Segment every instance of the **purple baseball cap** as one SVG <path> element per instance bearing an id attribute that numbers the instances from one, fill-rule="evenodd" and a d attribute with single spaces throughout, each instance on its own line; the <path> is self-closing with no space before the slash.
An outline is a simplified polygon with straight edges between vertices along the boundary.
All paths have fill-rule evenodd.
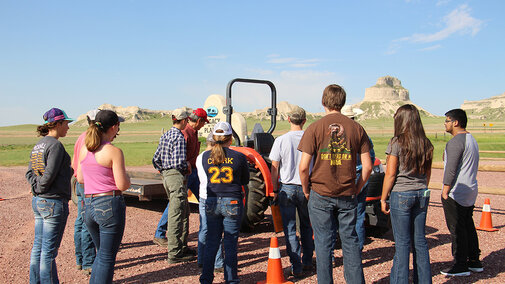
<path id="1" fill-rule="evenodd" d="M 45 123 L 49 123 L 61 120 L 74 121 L 74 119 L 68 117 L 64 111 L 58 108 L 51 108 L 50 110 L 46 112 L 43 116 Z"/>

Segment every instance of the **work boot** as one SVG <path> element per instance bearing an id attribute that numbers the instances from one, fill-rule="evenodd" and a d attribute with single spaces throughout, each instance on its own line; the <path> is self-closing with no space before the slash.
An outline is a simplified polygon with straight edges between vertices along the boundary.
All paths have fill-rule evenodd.
<path id="1" fill-rule="evenodd" d="M 153 243 L 166 248 L 168 246 L 168 242 L 167 238 L 158 238 L 156 237 L 153 239 Z"/>
<path id="2" fill-rule="evenodd" d="M 179 257 L 168 258 L 167 262 L 170 264 L 185 262 L 189 262 L 195 260 L 196 258 L 195 256 L 191 255 L 184 255 L 180 257 Z"/>

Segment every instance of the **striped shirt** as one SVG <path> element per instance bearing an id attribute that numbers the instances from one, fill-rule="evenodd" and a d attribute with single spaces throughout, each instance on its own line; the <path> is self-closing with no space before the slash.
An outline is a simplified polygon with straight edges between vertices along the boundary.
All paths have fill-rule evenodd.
<path id="1" fill-rule="evenodd" d="M 187 169 L 187 162 L 186 164 L 187 157 L 186 150 L 187 152 L 186 143 L 182 131 L 173 126 L 169 131 L 163 134 L 160 139 L 158 147 L 154 155 L 152 162 L 154 167 L 159 171 L 170 169 L 177 169 L 182 173 L 186 173 Z"/>

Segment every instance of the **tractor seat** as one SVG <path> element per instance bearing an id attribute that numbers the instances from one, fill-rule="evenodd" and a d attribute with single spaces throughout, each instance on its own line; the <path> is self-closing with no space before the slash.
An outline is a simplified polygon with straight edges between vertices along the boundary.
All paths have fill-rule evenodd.
<path id="1" fill-rule="evenodd" d="M 264 156 L 268 156 L 270 152 L 274 142 L 274 137 L 269 133 L 254 133 L 253 137 L 254 141 L 254 148 L 260 155 Z"/>

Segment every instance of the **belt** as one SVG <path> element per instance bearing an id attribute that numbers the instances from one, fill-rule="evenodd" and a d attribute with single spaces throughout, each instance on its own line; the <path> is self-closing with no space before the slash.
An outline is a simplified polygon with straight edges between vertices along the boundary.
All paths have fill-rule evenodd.
<path id="1" fill-rule="evenodd" d="M 85 198 L 105 196 L 120 196 L 122 195 L 122 191 L 118 190 L 115 190 L 111 191 L 102 193 L 92 194 L 85 194 Z"/>

